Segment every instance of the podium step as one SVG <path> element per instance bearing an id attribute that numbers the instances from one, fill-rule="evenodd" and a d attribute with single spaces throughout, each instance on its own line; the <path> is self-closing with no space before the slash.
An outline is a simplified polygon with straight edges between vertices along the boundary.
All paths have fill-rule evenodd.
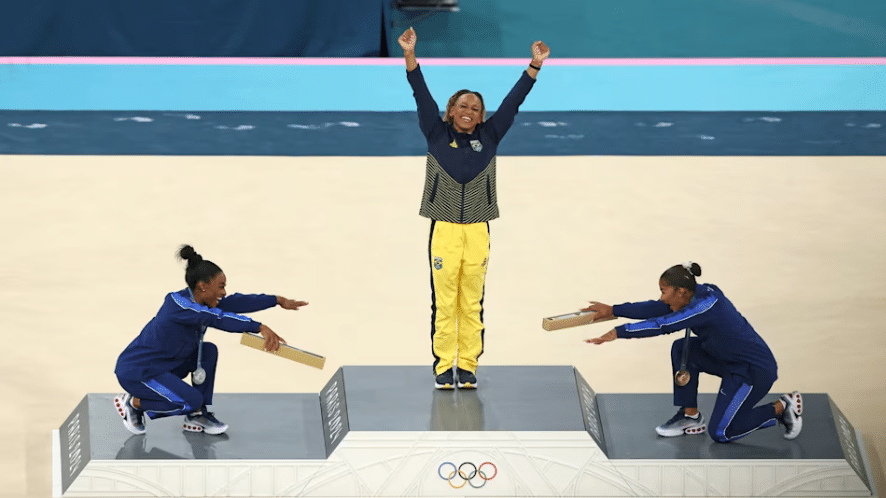
<path id="1" fill-rule="evenodd" d="M 182 416 L 146 421 L 147 433 L 136 437 L 125 429 L 113 405 L 113 394 L 87 394 L 54 435 L 54 495 L 59 497 L 142 496 L 422 496 L 876 496 L 862 441 L 827 394 L 804 394 L 804 432 L 794 441 L 783 440 L 780 426 L 762 430 L 730 444 L 718 444 L 705 435 L 660 438 L 653 428 L 674 414 L 670 394 L 597 394 L 572 366 L 485 366 L 478 371 L 479 390 L 434 390 L 432 370 L 426 366 L 346 366 L 339 369 L 319 394 L 216 394 L 212 411 L 231 428 L 220 437 L 182 431 Z M 700 395 L 700 410 L 709 414 L 716 395 Z"/>

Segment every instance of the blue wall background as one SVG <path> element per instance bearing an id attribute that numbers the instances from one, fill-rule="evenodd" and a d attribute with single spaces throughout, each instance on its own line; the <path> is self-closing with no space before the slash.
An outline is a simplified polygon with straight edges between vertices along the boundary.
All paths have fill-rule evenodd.
<path id="1" fill-rule="evenodd" d="M 361 57 L 386 55 L 384 19 L 388 12 L 386 0 L 122 0 L 26 0 L 0 2 L 0 55 L 13 56 L 163 56 L 196 57 L 222 56 L 233 57 Z"/>
<path id="2" fill-rule="evenodd" d="M 886 55 L 886 2 L 880 0 L 460 0 L 461 12 L 426 14 L 393 11 L 389 40 L 390 54 L 401 54 L 396 38 L 406 28 L 414 26 L 419 37 L 419 55 L 431 57 L 527 57 L 532 42 L 540 38 L 548 43 L 556 57 L 584 58 L 731 57 L 865 57 Z"/>
<path id="3" fill-rule="evenodd" d="M 556 57 L 584 58 L 715 57 L 869 57 L 886 55 L 886 1 L 877 0 L 460 0 L 461 12 L 425 14 L 395 11 L 392 0 L 157 0 L 146 2 L 110 0 L 32 0 L 0 2 L 0 56 L 132 56 L 369 57 L 401 54 L 395 38 L 412 24 L 419 34 L 420 55 L 430 57 L 526 57 L 532 41 L 543 38 L 552 48 Z"/>

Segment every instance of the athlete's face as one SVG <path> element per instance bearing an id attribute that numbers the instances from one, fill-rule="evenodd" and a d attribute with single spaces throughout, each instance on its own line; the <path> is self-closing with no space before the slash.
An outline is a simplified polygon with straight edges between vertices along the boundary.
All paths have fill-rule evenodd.
<path id="1" fill-rule="evenodd" d="M 218 303 L 226 294 L 226 277 L 224 273 L 220 272 L 207 282 L 198 282 L 195 294 L 195 299 L 200 303 L 210 307 L 216 307 Z"/>
<path id="2" fill-rule="evenodd" d="M 676 311 L 683 308 L 690 302 L 692 295 L 686 288 L 678 288 L 666 284 L 664 280 L 660 280 L 659 284 L 661 292 L 661 296 L 660 300 L 669 306 L 672 311 Z"/>
<path id="3" fill-rule="evenodd" d="M 482 120 L 483 114 L 483 104 L 477 96 L 471 93 L 466 93 L 458 98 L 449 111 L 449 115 L 454 128 L 461 133 L 471 133 Z"/>

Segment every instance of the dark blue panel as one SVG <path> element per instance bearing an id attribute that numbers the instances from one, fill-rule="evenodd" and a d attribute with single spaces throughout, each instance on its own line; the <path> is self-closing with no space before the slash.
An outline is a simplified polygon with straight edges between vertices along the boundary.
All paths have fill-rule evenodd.
<path id="1" fill-rule="evenodd" d="M 0 111 L 0 154 L 197 155 L 348 156 L 424 156 L 427 149 L 414 112 L 189 112 L 99 111 Z M 521 112 L 499 148 L 500 155 L 626 155 L 781 156 L 886 155 L 886 111 L 829 112 L 760 112 Z"/>
<path id="2" fill-rule="evenodd" d="M 591 0 L 559 0 L 548 2 L 533 0 L 471 0 L 461 2 L 458 13 L 394 12 L 394 27 L 389 35 L 391 54 L 401 54 L 396 38 L 406 28 L 414 26 L 418 35 L 417 54 L 426 57 L 505 57 L 528 58 L 530 43 L 538 38 L 549 43 L 554 57 L 586 58 L 731 57 L 873 57 L 886 55 L 886 3 L 881 0 L 682 0 L 678 1 L 644 0 L 597 1 Z"/>
<path id="3" fill-rule="evenodd" d="M 59 53 L 63 48 L 60 43 L 65 37 L 67 28 L 64 17 L 64 6 L 62 2 L 56 2 L 49 0 L 36 0 L 27 2 L 5 1 L 0 8 L 0 56 L 33 55 L 47 55 Z"/>
<path id="4" fill-rule="evenodd" d="M 0 9 L 0 56 L 93 56 L 260 57 L 296 56 L 315 57 L 356 57 L 386 55 L 383 21 L 384 0 L 206 0 L 160 0 L 149 2 L 122 2 L 111 0 L 35 0 L 30 2 L 4 2 Z"/>

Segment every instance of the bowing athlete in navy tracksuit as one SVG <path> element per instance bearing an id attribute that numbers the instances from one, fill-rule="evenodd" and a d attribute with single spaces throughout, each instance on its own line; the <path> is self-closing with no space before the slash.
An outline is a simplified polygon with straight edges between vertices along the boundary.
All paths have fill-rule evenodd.
<path id="1" fill-rule="evenodd" d="M 308 303 L 265 294 L 225 296 L 226 277 L 218 266 L 204 259 L 190 245 L 180 248 L 179 256 L 188 261 L 185 278 L 189 288 L 168 294 L 157 314 L 119 356 L 115 370 L 119 382 L 126 392 L 115 398 L 115 406 L 124 420 L 124 426 L 134 434 L 145 434 L 144 413 L 151 419 L 176 415 L 186 415 L 184 430 L 221 435 L 228 426 L 218 421 L 206 408 L 212 401 L 218 350 L 214 344 L 202 340 L 208 326 L 230 332 L 261 333 L 265 338 L 265 348 L 271 351 L 277 350 L 282 339 L 265 325 L 241 314 L 263 310 L 279 305 L 286 309 L 296 309 Z M 192 385 L 182 380 L 193 371 Z"/>
<path id="2" fill-rule="evenodd" d="M 600 344 L 619 338 L 643 338 L 689 329 L 696 337 L 689 337 L 687 369 L 690 375 L 689 383 L 682 386 L 674 384 L 674 404 L 681 409 L 672 419 L 656 428 L 657 434 L 667 437 L 705 432 L 706 427 L 703 416 L 697 411 L 698 378 L 700 371 L 722 378 L 718 395 L 711 417 L 709 434 L 716 442 L 728 442 L 742 437 L 756 430 L 773 426 L 779 421 L 786 426 L 785 439 L 795 439 L 802 428 L 802 398 L 798 392 L 782 395 L 777 402 L 755 406 L 769 391 L 777 377 L 777 363 L 769 347 L 717 286 L 710 284 L 697 284 L 694 277 L 702 275 L 700 265 L 691 262 L 669 268 L 660 278 L 661 300 L 611 306 L 594 302 L 584 311 L 596 311 L 595 321 L 612 316 L 639 319 L 643 321 L 621 325 L 600 337 L 585 342 Z M 680 367 L 686 338 L 674 342 L 671 354 L 674 375 Z"/>

